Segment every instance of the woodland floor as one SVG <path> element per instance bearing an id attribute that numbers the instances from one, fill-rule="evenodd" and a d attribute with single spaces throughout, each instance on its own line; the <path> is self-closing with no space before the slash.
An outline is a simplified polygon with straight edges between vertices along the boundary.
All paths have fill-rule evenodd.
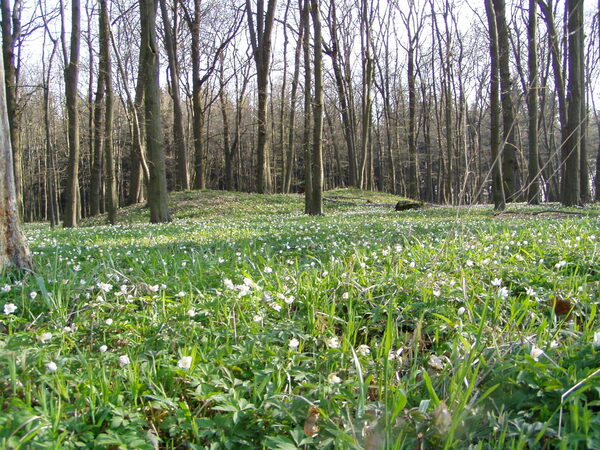
<path id="1" fill-rule="evenodd" d="M 76 230 L 50 229 L 45 223 L 24 226 L 36 261 L 33 273 L 0 272 L 0 448 L 367 448 L 600 448 L 600 326 L 597 318 L 600 288 L 600 209 L 567 210 L 554 205 L 535 208 L 511 204 L 509 212 L 495 216 L 490 206 L 466 208 L 432 207 L 402 212 L 394 212 L 395 196 L 352 190 L 328 191 L 324 217 L 305 217 L 300 195 L 262 195 L 208 191 L 176 193 L 171 198 L 172 224 L 148 225 L 148 210 L 139 205 L 121 210 L 116 227 L 102 225 L 103 218 L 91 220 Z"/>

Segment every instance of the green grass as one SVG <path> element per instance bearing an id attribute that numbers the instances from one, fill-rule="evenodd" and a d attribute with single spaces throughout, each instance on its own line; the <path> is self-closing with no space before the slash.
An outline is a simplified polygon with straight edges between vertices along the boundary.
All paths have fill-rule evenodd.
<path id="1" fill-rule="evenodd" d="M 598 312 L 600 224 L 596 207 L 583 210 L 581 215 L 527 214 L 545 208 L 511 207 L 516 213 L 495 217 L 490 208 L 429 208 L 399 213 L 373 204 L 394 204 L 397 197 L 353 190 L 327 192 L 326 216 L 313 218 L 302 215 L 303 201 L 300 196 L 184 192 L 172 195 L 173 224 L 147 225 L 148 211 L 140 206 L 123 209 L 116 227 L 98 225 L 100 218 L 76 230 L 54 229 L 37 223 L 25 227 L 35 258 L 35 272 L 23 275 L 8 271 L 0 274 L 0 448 L 11 448 L 279 448 L 596 448 L 600 446 L 600 359 Z M 573 305 L 569 316 L 555 314 L 552 303 L 558 297 Z M 16 312 L 2 314 L 7 304 L 15 304 Z"/>

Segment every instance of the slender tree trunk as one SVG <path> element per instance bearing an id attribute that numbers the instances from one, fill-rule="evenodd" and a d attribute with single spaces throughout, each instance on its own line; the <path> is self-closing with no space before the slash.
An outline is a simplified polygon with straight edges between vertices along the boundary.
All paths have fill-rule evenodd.
<path id="1" fill-rule="evenodd" d="M 298 39 L 294 56 L 294 70 L 291 87 L 289 116 L 288 121 L 288 139 L 285 169 L 283 184 L 283 193 L 290 193 L 291 189 L 292 175 L 294 170 L 295 154 L 295 127 L 296 111 L 297 93 L 299 81 L 300 65 L 300 61 L 305 24 L 302 21 L 306 19 L 304 14 L 302 14 L 302 0 L 299 0 L 301 15 L 301 21 L 299 29 Z"/>
<path id="2" fill-rule="evenodd" d="M 93 131 L 93 137 L 90 185 L 90 215 L 94 216 L 102 212 L 102 183 L 104 139 L 104 119 L 103 112 L 106 78 L 106 71 L 100 66 L 98 73 L 97 86 L 93 109 L 93 126 L 91 127 Z"/>
<path id="3" fill-rule="evenodd" d="M 500 118 L 501 114 L 500 93 L 499 68 L 499 58 L 498 37 L 496 23 L 495 11 L 492 4 L 492 0 L 485 0 L 485 4 L 488 20 L 490 39 L 491 74 L 490 93 L 490 114 L 491 140 L 490 145 L 491 149 L 492 177 L 492 195 L 495 209 L 501 211 L 505 209 L 505 198 L 501 159 L 500 155 L 501 143 L 501 127 Z"/>
<path id="4" fill-rule="evenodd" d="M 18 107 L 18 86 L 19 72 L 16 61 L 15 53 L 17 44 L 20 45 L 21 33 L 21 12 L 23 3 L 22 0 L 14 0 L 14 9 L 11 10 L 10 0 L 0 0 L 2 35 L 2 44 L 4 67 L 4 78 L 6 89 L 6 99 L 10 129 L 10 136 L 12 148 L 16 198 L 17 198 L 18 212 L 23 213 L 23 204 L 22 181 L 23 177 L 21 139 L 21 113 Z"/>
<path id="5" fill-rule="evenodd" d="M 583 0 L 567 0 L 568 28 L 568 66 L 567 113 L 567 125 L 562 147 L 562 161 L 564 169 L 561 187 L 561 202 L 566 206 L 572 206 L 581 205 L 580 178 L 580 154 L 581 120 L 581 84 L 582 86 L 580 60 L 583 56 L 580 40 L 581 35 L 580 30 L 583 26 Z"/>
<path id="6" fill-rule="evenodd" d="M 498 39 L 498 60 L 500 76 L 502 112 L 503 134 L 504 142 L 502 154 L 502 172 L 504 185 L 505 197 L 507 201 L 515 201 L 518 194 L 519 187 L 518 176 L 518 166 L 517 151 L 515 133 L 515 110 L 512 95 L 512 82 L 510 70 L 510 50 L 508 28 L 506 21 L 505 4 L 505 0 L 492 0 L 496 19 L 496 24 Z"/>
<path id="7" fill-rule="evenodd" d="M 361 163 L 359 171 L 359 184 L 362 189 L 368 189 L 367 182 L 368 179 L 367 166 L 369 156 L 371 125 L 372 127 L 372 90 L 373 82 L 374 62 L 371 53 L 371 20 L 369 16 L 368 4 L 368 0 L 361 0 L 361 52 L 363 76 L 362 83 L 361 133 L 361 146 L 360 150 L 361 158 Z"/>
<path id="8" fill-rule="evenodd" d="M 586 89 L 588 82 L 586 72 L 585 39 L 583 25 L 578 30 L 578 41 L 580 48 L 579 68 L 580 74 L 580 95 L 581 99 L 580 106 L 580 194 L 582 203 L 587 203 L 591 201 L 587 141 L 588 111 Z M 597 20 L 600 20 L 599 15 Z"/>
<path id="9" fill-rule="evenodd" d="M 148 202 L 150 209 L 150 219 L 152 223 L 166 222 L 170 221 L 168 206 L 168 202 L 164 145 L 161 116 L 159 77 L 159 53 L 156 42 L 156 31 L 155 27 L 157 7 L 157 0 L 140 0 L 141 30 L 142 34 L 141 45 L 144 50 L 143 61 L 145 70 L 144 83 L 145 117 L 146 143 L 150 173 L 150 177 L 148 185 Z"/>
<path id="10" fill-rule="evenodd" d="M 67 186 L 65 194 L 66 200 L 63 227 L 77 227 L 80 206 L 79 189 L 79 159 L 80 149 L 79 136 L 78 95 L 77 91 L 79 75 L 80 37 L 80 0 L 71 0 L 71 32 L 70 53 L 64 73 L 65 83 L 65 91 L 68 127 L 69 158 L 67 172 Z M 66 40 L 63 29 L 62 37 L 65 60 L 67 60 Z"/>
<path id="11" fill-rule="evenodd" d="M 529 0 L 528 41 L 528 64 L 529 72 L 528 95 L 527 94 L 529 119 L 528 124 L 529 163 L 528 166 L 528 202 L 531 204 L 539 204 L 540 197 L 539 176 L 540 170 L 539 166 L 538 143 L 538 67 L 537 44 L 537 0 Z"/>
<path id="12" fill-rule="evenodd" d="M 116 172 L 113 142 L 113 119 L 114 103 L 111 54 L 110 51 L 110 26 L 107 0 L 100 0 L 100 72 L 104 72 L 106 95 L 104 129 L 104 151 L 106 171 L 106 198 L 107 220 L 109 224 L 114 225 L 116 222 L 116 217 L 118 206 L 118 198 Z"/>
<path id="13" fill-rule="evenodd" d="M 277 0 L 268 0 L 266 14 L 264 7 L 264 0 L 257 0 L 256 28 L 254 24 L 254 18 L 250 0 L 246 0 L 246 9 L 252 46 L 257 72 L 257 94 L 258 98 L 257 111 L 258 132 L 257 145 L 257 175 L 256 180 L 258 193 L 270 193 L 272 185 L 270 169 L 270 155 L 268 125 L 268 97 L 269 75 L 271 56 L 271 37 L 274 23 Z"/>
<path id="14" fill-rule="evenodd" d="M 10 125 L 8 120 L 7 97 L 4 83 L 0 83 L 0 268 L 7 266 L 15 266 L 20 269 L 29 269 L 33 264 L 26 240 L 20 231 L 16 195 L 10 134 Z M 4 78 L 4 63 L 0 60 L 0 80 Z"/>
<path id="15" fill-rule="evenodd" d="M 310 0 L 304 0 L 303 17 L 302 22 L 305 28 L 303 39 L 304 65 L 304 137 L 303 141 L 304 157 L 304 169 L 305 211 L 306 215 L 311 213 L 311 201 L 313 196 L 312 145 L 312 140 L 313 134 L 311 134 L 312 102 L 311 88 L 312 82 L 310 50 L 310 33 L 309 24 Z"/>
<path id="16" fill-rule="evenodd" d="M 409 32 L 408 67 L 408 80 L 409 102 L 409 119 L 408 142 L 409 163 L 408 178 L 408 197 L 412 199 L 419 199 L 418 167 L 416 139 L 416 93 L 414 63 L 414 57 L 415 50 L 412 37 Z"/>
<path id="17" fill-rule="evenodd" d="M 359 181 L 355 143 L 355 131 L 351 108 L 350 95 L 346 88 L 342 67 L 343 61 L 341 61 L 340 45 L 338 37 L 337 26 L 337 19 L 336 15 L 335 2 L 331 1 L 329 11 L 329 32 L 332 42 L 331 47 L 328 53 L 332 60 L 332 64 L 340 105 L 340 111 L 342 119 L 345 140 L 348 153 L 349 167 L 349 185 L 355 187 L 359 187 Z"/>
<path id="18" fill-rule="evenodd" d="M 314 35 L 314 113 L 313 138 L 312 155 L 311 161 L 312 165 L 312 195 L 310 211 L 311 215 L 323 215 L 323 181 L 324 177 L 323 164 L 323 81 L 322 35 L 320 11 L 319 0 L 311 0 L 311 14 L 313 23 Z"/>
<path id="19" fill-rule="evenodd" d="M 204 136 L 203 129 L 204 125 L 203 121 L 202 88 L 200 70 L 200 60 L 201 56 L 200 49 L 200 28 L 201 6 L 201 0 L 194 0 L 194 16 L 192 20 L 188 21 L 191 33 L 192 81 L 192 122 L 194 141 L 194 182 L 193 189 L 206 189 L 205 169 L 204 146 L 203 140 Z"/>
<path id="20" fill-rule="evenodd" d="M 190 187 L 188 174 L 186 149 L 184 137 L 183 112 L 181 104 L 179 82 L 179 65 L 177 57 L 177 44 L 174 35 L 175 29 L 171 24 L 166 4 L 166 0 L 160 0 L 160 5 L 162 16 L 166 51 L 168 58 L 170 89 L 170 93 L 173 104 L 173 139 L 175 150 L 177 165 L 177 173 L 175 181 L 176 190 L 186 190 Z"/>

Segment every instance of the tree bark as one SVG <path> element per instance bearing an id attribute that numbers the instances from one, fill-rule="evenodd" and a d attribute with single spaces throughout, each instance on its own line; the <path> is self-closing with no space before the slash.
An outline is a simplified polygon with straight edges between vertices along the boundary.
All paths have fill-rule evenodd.
<path id="1" fill-rule="evenodd" d="M 8 120 L 7 97 L 4 83 L 0 83 L 0 268 L 8 266 L 14 266 L 20 269 L 28 269 L 32 267 L 32 261 L 26 240 L 20 231 L 18 213 L 10 135 L 10 125 Z M 0 60 L 0 79 L 4 79 L 4 63 Z"/>
<path id="2" fill-rule="evenodd" d="M 116 172 L 113 142 L 113 119 L 114 111 L 112 67 L 110 48 L 110 26 L 107 0 L 100 0 L 100 72 L 104 73 L 106 95 L 105 108 L 104 133 L 104 151 L 106 171 L 106 200 L 107 220 L 109 224 L 114 225 L 116 222 L 116 217 L 118 206 L 118 198 Z"/>
<path id="3" fill-rule="evenodd" d="M 567 104 L 567 122 L 562 144 L 562 163 L 564 168 L 561 186 L 561 203 L 566 206 L 581 206 L 580 185 L 580 164 L 581 110 L 581 87 L 582 86 L 580 60 L 583 56 L 580 40 L 581 35 L 580 30 L 583 26 L 583 0 L 567 0 L 568 34 L 568 75 Z"/>
<path id="4" fill-rule="evenodd" d="M 15 0 L 13 9 L 11 10 L 10 0 L 0 0 L 1 15 L 2 41 L 4 68 L 4 78 L 6 89 L 6 99 L 10 129 L 10 134 L 13 156 L 13 163 L 18 210 L 21 215 L 23 210 L 22 180 L 23 176 L 22 163 L 21 138 L 21 114 L 18 107 L 18 83 L 19 73 L 15 59 L 15 54 L 16 46 L 21 37 L 21 12 L 23 4 L 22 0 Z"/>
<path id="5" fill-rule="evenodd" d="M 528 105 L 528 143 L 529 151 L 528 174 L 528 204 L 539 204 L 540 199 L 539 172 L 540 174 L 538 147 L 538 91 L 539 87 L 538 72 L 537 39 L 537 4 L 536 0 L 529 0 L 528 37 L 528 61 L 529 77 L 527 97 Z"/>
<path id="6" fill-rule="evenodd" d="M 312 155 L 311 159 L 312 167 L 312 194 L 310 212 L 311 215 L 323 215 L 323 181 L 324 177 L 323 166 L 323 128 L 324 124 L 323 115 L 323 80 L 322 35 L 319 0 L 311 0 L 311 15 L 313 23 L 314 35 L 314 100 L 313 104 L 314 112 L 313 137 Z"/>
<path id="7" fill-rule="evenodd" d="M 179 64 L 177 56 L 177 43 L 173 35 L 176 30 L 172 27 L 167 8 L 166 0 L 160 0 L 160 5 L 162 16 L 164 32 L 165 45 L 168 61 L 170 89 L 170 93 L 173 104 L 173 139 L 175 150 L 177 165 L 177 173 L 175 181 L 175 186 L 176 190 L 188 190 L 190 186 L 187 165 L 187 159 L 185 141 L 184 139 L 183 112 L 181 104 L 179 82 Z"/>
<path id="8" fill-rule="evenodd" d="M 77 92 L 79 75 L 80 37 L 80 0 L 71 0 L 71 27 L 70 54 L 64 71 L 66 104 L 68 125 L 69 158 L 67 172 L 67 186 L 65 194 L 65 209 L 63 226 L 67 228 L 77 227 L 80 206 L 79 189 L 79 156 L 80 152 L 78 107 L 79 101 Z M 67 56 L 65 32 L 63 28 L 62 32 L 63 52 L 66 62 Z M 63 10 L 61 3 L 61 11 Z"/>
<path id="9" fill-rule="evenodd" d="M 164 145 L 161 116 L 159 77 L 159 52 L 157 47 L 155 26 L 158 0 L 140 0 L 141 44 L 144 54 L 142 59 L 144 66 L 144 94 L 146 143 L 150 173 L 150 177 L 148 185 L 148 202 L 150 209 L 150 219 L 151 223 L 170 222 L 168 207 L 168 202 Z"/>
<path id="10" fill-rule="evenodd" d="M 505 196 L 500 153 L 501 143 L 501 125 L 500 121 L 501 109 L 500 99 L 499 60 L 498 37 L 496 23 L 495 11 L 492 4 L 492 0 L 485 0 L 486 13 L 487 13 L 490 38 L 491 81 L 490 84 L 490 116 L 491 140 L 490 145 L 491 149 L 492 177 L 492 194 L 495 210 L 500 211 L 505 210 Z"/>
<path id="11" fill-rule="evenodd" d="M 311 213 L 311 204 L 313 185 L 312 177 L 313 173 L 312 168 L 312 139 L 315 135 L 311 134 L 312 102 L 312 77 L 310 51 L 310 31 L 309 24 L 310 0 L 304 0 L 304 5 L 302 13 L 303 17 L 302 21 L 305 28 L 303 38 L 304 70 L 304 136 L 303 140 L 304 160 L 304 179 L 305 211 L 306 215 Z"/>
<path id="12" fill-rule="evenodd" d="M 504 142 L 502 154 L 502 169 L 505 197 L 507 201 L 515 201 L 519 192 L 517 151 L 515 133 L 515 110 L 512 95 L 512 82 L 509 64 L 510 64 L 510 50 L 508 28 L 506 21 L 505 4 L 505 0 L 492 0 L 496 19 L 496 24 L 498 39 L 498 62 L 500 74 L 500 78 L 502 113 L 503 134 Z"/>
<path id="13" fill-rule="evenodd" d="M 268 97 L 269 75 L 271 55 L 271 37 L 274 23 L 277 0 L 268 0 L 266 14 L 264 7 L 264 0 L 257 0 L 256 28 L 250 0 L 246 0 L 246 9 L 250 34 L 250 39 L 257 71 L 257 94 L 258 98 L 257 111 L 257 120 L 258 124 L 257 131 L 257 172 L 256 177 L 258 193 L 271 193 L 270 157 L 268 125 Z"/>

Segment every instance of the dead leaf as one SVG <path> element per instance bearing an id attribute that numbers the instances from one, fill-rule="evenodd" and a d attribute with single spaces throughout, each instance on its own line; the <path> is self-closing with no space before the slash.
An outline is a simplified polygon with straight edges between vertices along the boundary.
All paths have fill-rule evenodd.
<path id="1" fill-rule="evenodd" d="M 557 316 L 562 316 L 569 315 L 572 310 L 574 306 L 570 300 L 565 300 L 559 297 L 554 297 L 550 299 L 551 305 L 554 311 Z"/>
<path id="2" fill-rule="evenodd" d="M 315 405 L 311 405 L 308 412 L 308 415 L 305 421 L 304 428 L 303 428 L 306 435 L 310 437 L 313 437 L 317 435 L 319 431 L 319 428 L 317 423 L 320 415 L 319 409 Z"/>

